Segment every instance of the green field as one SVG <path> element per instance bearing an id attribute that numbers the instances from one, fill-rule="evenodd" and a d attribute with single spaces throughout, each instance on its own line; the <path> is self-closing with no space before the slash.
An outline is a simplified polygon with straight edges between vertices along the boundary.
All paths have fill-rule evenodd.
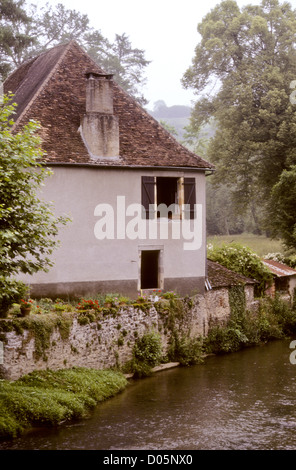
<path id="1" fill-rule="evenodd" d="M 244 234 L 235 235 L 207 236 L 207 245 L 211 244 L 215 247 L 219 247 L 224 244 L 229 244 L 233 242 L 238 243 L 249 248 L 255 252 L 261 257 L 264 257 L 266 254 L 278 252 L 283 253 L 285 252 L 282 242 L 278 240 L 274 240 L 270 239 L 263 235 L 258 235 L 243 233 Z"/>

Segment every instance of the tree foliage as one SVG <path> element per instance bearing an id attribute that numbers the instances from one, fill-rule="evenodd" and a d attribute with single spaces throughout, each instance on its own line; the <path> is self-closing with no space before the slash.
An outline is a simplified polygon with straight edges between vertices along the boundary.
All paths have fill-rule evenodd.
<path id="1" fill-rule="evenodd" d="M 133 48 L 131 43 L 127 35 L 124 33 L 120 35 L 116 33 L 113 45 L 105 41 L 104 53 L 102 54 L 101 48 L 98 48 L 98 44 L 93 47 L 93 43 L 91 43 L 91 49 L 89 43 L 90 37 L 93 38 L 93 34 L 87 37 L 85 47 L 90 56 L 92 56 L 101 67 L 114 73 L 114 79 L 123 89 L 136 98 L 142 104 L 146 104 L 147 102 L 142 94 L 140 94 L 140 89 L 145 84 L 145 80 L 143 76 L 143 72 L 145 68 L 150 62 L 145 59 L 145 52 L 142 50 L 137 48 Z"/>
<path id="2" fill-rule="evenodd" d="M 210 260 L 217 262 L 229 269 L 242 275 L 248 278 L 258 280 L 258 285 L 255 291 L 261 295 L 264 294 L 265 288 L 272 278 L 272 275 L 268 268 L 264 265 L 259 256 L 249 248 L 236 243 L 232 243 L 228 245 L 225 244 L 221 247 L 208 247 L 207 255 Z"/>
<path id="3" fill-rule="evenodd" d="M 216 179 L 231 186 L 237 210 L 242 213 L 252 202 L 253 208 L 265 205 L 269 199 L 272 188 L 277 183 L 282 171 L 296 163 L 296 122 L 295 107 L 290 100 L 291 91 L 290 84 L 296 76 L 296 15 L 290 4 L 285 2 L 281 4 L 276 0 L 263 0 L 260 5 L 248 5 L 240 9 L 234 0 L 224 0 L 208 13 L 197 27 L 202 39 L 196 47 L 191 67 L 185 73 L 183 79 L 184 86 L 194 88 L 199 96 L 191 118 L 191 131 L 197 133 L 203 124 L 215 120 L 216 132 L 209 144 L 207 158 L 216 164 Z"/>
<path id="4" fill-rule="evenodd" d="M 27 16 L 21 17 L 14 15 L 10 18 L 10 23 L 17 38 L 22 38 L 22 47 L 6 47 L 3 51 L 2 61 L 6 63 L 6 71 L 5 75 L 15 67 L 21 65 L 24 61 L 45 51 L 51 47 L 74 40 L 78 42 L 86 51 L 101 67 L 115 76 L 115 81 L 142 104 L 147 103 L 141 91 L 145 83 L 144 71 L 149 62 L 145 58 L 145 51 L 133 47 L 128 37 L 125 33 L 121 35 L 115 34 L 114 44 L 102 35 L 101 31 L 91 27 L 88 16 L 72 9 L 66 9 L 64 5 L 59 3 L 54 7 L 47 3 L 44 7 L 32 4 L 26 7 Z M 9 1 L 15 8 L 17 4 L 15 0 L 2 0 L 2 4 Z M 0 39 L 3 28 L 0 22 Z"/>
<path id="5" fill-rule="evenodd" d="M 43 154 L 40 148 L 40 140 L 36 133 L 39 125 L 31 120 L 20 132 L 15 134 L 11 132 L 11 125 L 10 116 L 14 113 L 15 105 L 10 103 L 12 98 L 10 95 L 3 98 L 3 103 L 0 107 L 0 172 L 1 176 L 0 183 L 0 267 L 1 279 L 0 286 L 5 285 L 5 281 L 21 273 L 31 274 L 41 270 L 47 270 L 52 264 L 50 256 L 57 244 L 56 238 L 58 234 L 59 226 L 67 221 L 67 217 L 54 217 L 50 204 L 39 199 L 38 193 L 46 177 L 51 173 L 39 163 Z M 7 281 L 6 286 L 9 291 L 9 284 L 14 290 L 16 286 Z M 0 292 L 0 300 L 3 293 Z"/>
<path id="6" fill-rule="evenodd" d="M 288 249 L 296 249 L 296 165 L 294 165 L 288 170 L 284 170 L 281 175 L 277 184 L 273 188 L 269 204 L 269 212 L 272 213 L 272 217 L 268 219 L 268 223 L 267 226 L 271 232 L 271 236 L 281 238 Z"/>
<path id="7" fill-rule="evenodd" d="M 17 57 L 22 54 L 23 51 L 27 49 L 34 40 L 33 38 L 27 35 L 25 31 L 21 31 L 21 28 L 25 28 L 30 23 L 30 19 L 27 15 L 24 9 L 24 0 L 0 0 L 0 80 L 2 76 L 6 76 L 10 69 L 10 59 L 12 56 Z"/>

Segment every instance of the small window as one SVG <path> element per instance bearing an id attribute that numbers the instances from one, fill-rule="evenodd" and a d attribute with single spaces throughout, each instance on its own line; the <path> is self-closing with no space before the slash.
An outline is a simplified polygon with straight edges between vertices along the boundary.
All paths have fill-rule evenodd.
<path id="1" fill-rule="evenodd" d="M 160 254 L 160 250 L 142 250 L 141 253 L 141 289 L 154 289 L 159 288 L 159 272 Z"/>
<path id="2" fill-rule="evenodd" d="M 195 216 L 196 192 L 195 183 L 195 178 L 171 177 L 162 177 L 142 176 L 142 205 L 144 209 L 146 219 L 152 219 L 159 217 L 178 218 L 176 219 L 186 218 L 193 219 Z"/>

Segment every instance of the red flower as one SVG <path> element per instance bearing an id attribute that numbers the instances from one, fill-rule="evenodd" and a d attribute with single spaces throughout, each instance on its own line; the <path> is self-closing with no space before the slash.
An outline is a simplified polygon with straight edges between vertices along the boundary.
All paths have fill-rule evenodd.
<path id="1" fill-rule="evenodd" d="M 27 301 L 26 301 L 22 299 L 21 298 L 21 302 L 25 305 L 28 305 L 33 303 L 33 301 L 34 300 L 30 299 Z"/>

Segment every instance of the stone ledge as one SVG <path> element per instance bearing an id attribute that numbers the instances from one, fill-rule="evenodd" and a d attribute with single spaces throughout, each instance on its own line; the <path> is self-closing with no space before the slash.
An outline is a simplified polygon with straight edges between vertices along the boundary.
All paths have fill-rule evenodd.
<path id="1" fill-rule="evenodd" d="M 150 370 L 153 372 L 157 372 L 173 368 L 178 366 L 181 364 L 178 362 L 172 362 L 168 363 L 165 363 L 155 367 Z M 125 374 L 126 379 L 133 378 L 134 374 Z"/>

